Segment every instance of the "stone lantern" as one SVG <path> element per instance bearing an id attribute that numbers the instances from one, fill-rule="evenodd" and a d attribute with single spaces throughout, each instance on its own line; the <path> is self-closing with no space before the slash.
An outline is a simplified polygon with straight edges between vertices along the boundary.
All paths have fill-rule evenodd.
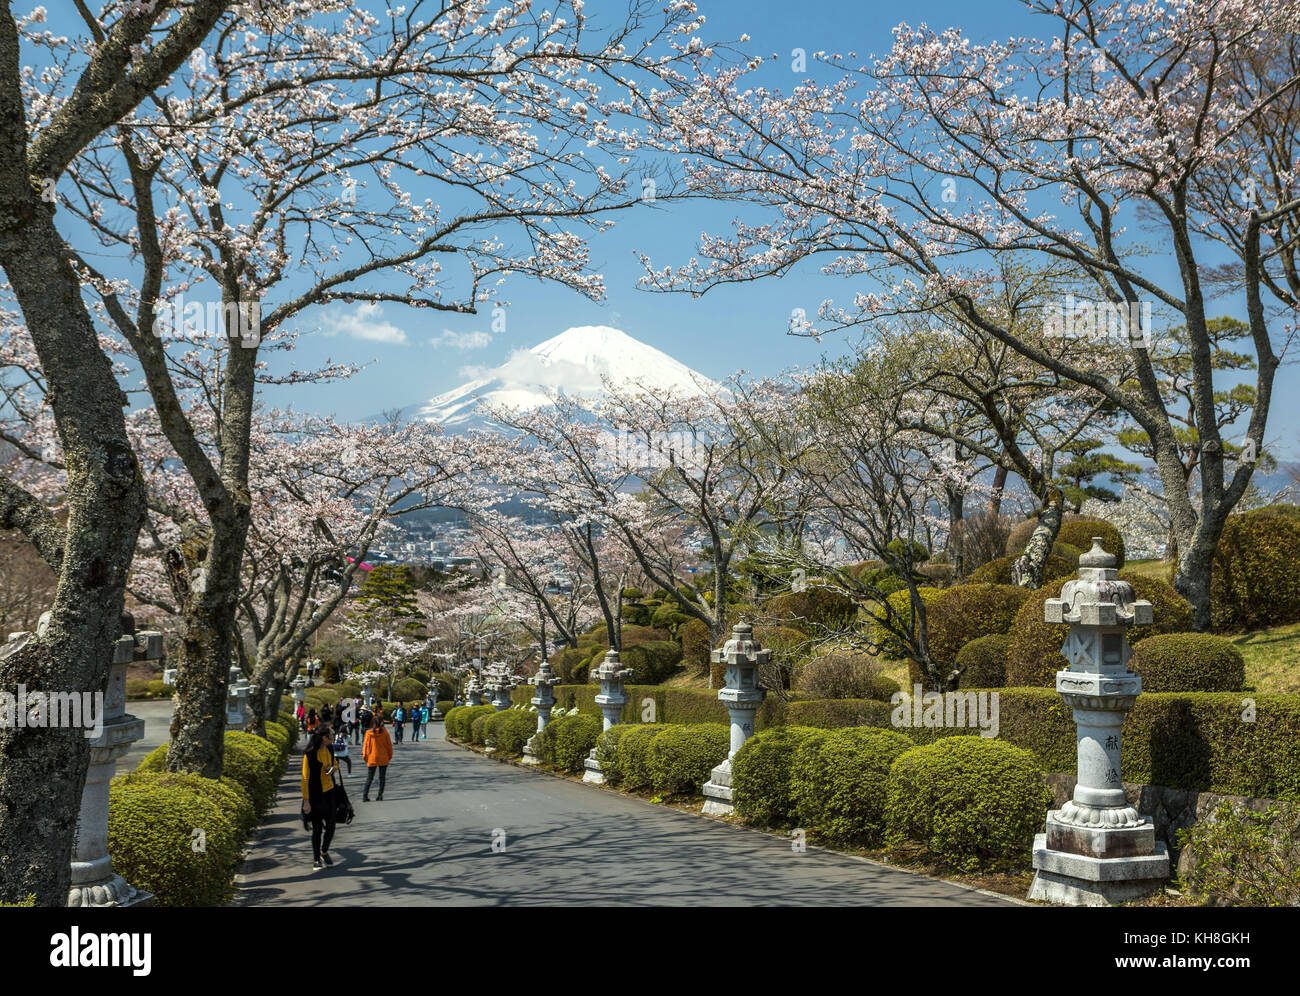
<path id="1" fill-rule="evenodd" d="M 538 764 L 542 760 L 539 753 L 540 737 L 550 719 L 551 712 L 555 704 L 553 688 L 560 679 L 552 670 L 549 660 L 543 659 L 536 674 L 528 682 L 536 687 L 536 692 L 530 701 L 537 711 L 538 719 L 537 732 L 525 745 L 522 762 L 526 764 Z"/>
<path id="2" fill-rule="evenodd" d="M 734 811 L 733 792 L 731 785 L 731 762 L 737 752 L 754 733 L 755 714 L 765 697 L 766 691 L 758 687 L 759 668 L 769 662 L 771 651 L 763 648 L 754 640 L 751 624 L 743 622 L 733 628 L 732 636 L 722 648 L 713 650 L 711 655 L 714 663 L 726 663 L 724 687 L 719 690 L 718 697 L 728 708 L 730 717 L 730 745 L 728 757 L 712 770 L 710 779 L 702 788 L 706 799 L 703 812 L 710 815 L 725 815 Z"/>
<path id="3" fill-rule="evenodd" d="M 305 704 L 306 696 L 306 690 L 309 683 L 305 677 L 300 674 L 289 684 L 292 689 L 295 702 L 295 706 L 301 704 Z"/>
<path id="4" fill-rule="evenodd" d="M 620 721 L 623 707 L 629 699 L 623 687 L 634 678 L 634 671 L 621 665 L 618 651 L 611 649 L 606 654 L 601 665 L 590 672 L 591 680 L 600 684 L 600 691 L 595 697 L 595 703 L 600 707 L 603 717 L 603 729 L 607 730 Z M 605 780 L 600 764 L 595 755 L 596 751 L 594 747 L 584 763 L 584 783 L 603 784 Z"/>
<path id="5" fill-rule="evenodd" d="M 484 688 L 480 682 L 477 674 L 473 674 L 465 689 L 467 705 L 473 707 L 478 706 L 483 704 L 482 695 Z"/>
<path id="6" fill-rule="evenodd" d="M 512 704 L 510 693 L 513 686 L 513 682 L 505 664 L 502 661 L 489 670 L 487 688 L 492 693 L 491 704 L 498 712 L 508 710 Z"/>
<path id="7" fill-rule="evenodd" d="M 118 760 L 134 742 L 144 735 L 144 721 L 126 713 L 125 681 L 128 664 L 163 659 L 162 633 L 150 631 L 134 632 L 134 619 L 126 612 L 122 618 L 123 635 L 116 641 L 103 702 L 103 728 L 101 734 L 90 741 L 89 759 L 71 862 L 71 884 L 68 905 L 73 907 L 134 906 L 151 905 L 153 896 L 132 887 L 114 872 L 107 845 L 110 784 Z M 38 627 L 38 633 L 47 625 L 48 613 Z"/>
<path id="8" fill-rule="evenodd" d="M 246 728 L 248 721 L 249 700 L 252 688 L 239 667 L 233 664 L 229 670 L 228 685 L 228 694 L 226 720 L 226 729 L 230 731 L 241 732 Z"/>
<path id="9" fill-rule="evenodd" d="M 1046 815 L 1046 832 L 1035 837 L 1033 853 L 1034 878 L 1028 898 L 1074 905 L 1100 906 L 1137 899 L 1158 891 L 1171 872 L 1166 845 L 1156 840 L 1152 820 L 1141 816 L 1127 798 L 1121 776 L 1121 738 L 1124 719 L 1141 691 L 1141 677 L 1127 669 L 1131 651 L 1124 627 L 1152 623 L 1152 604 L 1134 598 L 1133 586 L 1118 578 L 1114 557 L 1102 549 L 1100 538 L 1093 538 L 1093 547 L 1080 558 L 1079 578 L 1064 583 L 1060 598 L 1045 602 L 1045 623 L 1071 625 L 1061 652 L 1070 665 L 1056 674 L 1056 688 L 1072 711 L 1077 728 L 1078 779 L 1071 800 Z"/>

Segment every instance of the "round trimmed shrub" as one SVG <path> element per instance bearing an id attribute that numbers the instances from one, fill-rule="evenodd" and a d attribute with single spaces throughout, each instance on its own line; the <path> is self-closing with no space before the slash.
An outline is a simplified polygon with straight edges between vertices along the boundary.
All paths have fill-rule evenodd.
<path id="1" fill-rule="evenodd" d="M 824 585 L 810 585 L 803 591 L 778 595 L 768 600 L 763 607 L 763 615 L 790 625 L 793 629 L 829 629 L 837 631 L 851 628 L 857 617 L 857 604 L 845 594 Z"/>
<path id="2" fill-rule="evenodd" d="M 1034 592 L 1021 608 L 1011 629 L 1006 659 L 1006 687 L 1050 687 L 1054 685 L 1055 673 L 1067 666 L 1060 652 L 1068 631 L 1068 625 L 1044 624 L 1044 603 L 1050 598 L 1059 597 L 1064 581 L 1055 581 Z M 1149 626 L 1130 626 L 1127 631 L 1129 642 L 1135 645 L 1155 635 L 1189 631 L 1193 628 L 1191 607 L 1172 587 L 1163 581 L 1124 570 L 1119 576 L 1133 586 L 1136 598 L 1151 601 L 1153 608 L 1153 624 Z"/>
<path id="3" fill-rule="evenodd" d="M 984 583 L 1006 585 L 1012 585 L 1012 565 L 1018 559 L 1018 555 L 1000 557 L 985 564 L 972 573 L 970 579 L 971 583 Z M 1073 560 L 1057 553 L 1050 553 L 1045 563 L 1043 575 L 1045 584 L 1051 581 L 1067 578 L 1076 575 L 1078 564 L 1077 555 Z"/>
<path id="4" fill-rule="evenodd" d="M 469 742 L 474 745 L 485 746 L 487 731 L 486 725 L 497 713 L 494 707 L 488 706 L 489 712 L 482 713 L 473 717 L 470 722 L 470 731 Z"/>
<path id="5" fill-rule="evenodd" d="M 138 888 L 150 891 L 161 906 L 221 906 L 234 895 L 233 876 L 241 857 L 245 834 L 238 825 L 239 813 L 226 810 L 225 805 L 239 806 L 219 783 L 190 774 L 136 772 L 114 778 L 110 786 L 108 845 L 116 871 Z M 202 830 L 204 849 L 195 851 L 195 829 Z"/>
<path id="6" fill-rule="evenodd" d="M 265 814 L 275 802 L 279 778 L 283 770 L 284 760 L 272 743 L 252 734 L 231 731 L 224 734 L 224 754 L 223 773 L 239 783 L 248 793 L 259 817 Z"/>
<path id="7" fill-rule="evenodd" d="M 633 669 L 636 684 L 659 684 L 679 669 L 683 654 L 682 644 L 675 641 L 662 641 L 656 640 L 624 646 L 620 656 L 621 663 Z"/>
<path id="8" fill-rule="evenodd" d="M 958 653 L 955 666 L 965 669 L 959 679 L 959 689 L 1001 688 L 1006 686 L 1006 658 L 1011 639 L 1010 634 L 996 633 L 970 640 Z"/>
<path id="9" fill-rule="evenodd" d="M 445 737 L 452 739 L 458 739 L 459 735 L 458 731 L 459 727 L 460 718 L 464 710 L 469 707 L 463 706 L 453 706 L 452 708 L 444 710 L 444 729 Z"/>
<path id="10" fill-rule="evenodd" d="M 1059 544 L 1066 544 L 1081 552 L 1091 549 L 1093 536 L 1101 536 L 1103 549 L 1116 556 L 1116 568 L 1123 568 L 1125 561 L 1125 549 L 1122 535 L 1114 525 L 1101 519 L 1073 514 L 1065 514 L 1055 540 Z M 1006 554 L 1014 559 L 1023 553 L 1038 521 L 1036 517 L 1031 517 L 1017 524 L 1009 535 L 1005 550 Z M 1074 564 L 1077 568 L 1077 556 Z"/>
<path id="11" fill-rule="evenodd" d="M 621 774 L 619 756 L 619 746 L 623 738 L 638 727 L 632 724 L 619 723 L 604 731 L 598 740 L 596 746 L 596 757 L 608 784 L 615 785 L 621 781 Z"/>
<path id="12" fill-rule="evenodd" d="M 1271 507 L 1228 517 L 1215 552 L 1211 576 L 1211 625 L 1215 631 L 1236 632 L 1300 621 L 1300 521 Z"/>
<path id="13" fill-rule="evenodd" d="M 880 665 L 873 655 L 859 651 L 836 649 L 810 659 L 796 671 L 794 688 L 807 699 L 844 699 L 849 698 L 886 699 L 898 689 L 898 684 L 880 673 Z"/>
<path id="14" fill-rule="evenodd" d="M 914 745 L 906 736 L 893 730 L 865 727 L 832 730 L 806 739 L 796 747 L 791 777 L 791 791 L 799 821 L 806 828 L 814 829 L 826 839 L 837 842 L 870 845 L 878 842 L 884 831 L 889 769 L 895 759 Z"/>
<path id="15" fill-rule="evenodd" d="M 1032 592 L 1027 588 L 1006 584 L 965 584 L 946 589 L 927 606 L 927 624 L 928 648 L 932 659 L 946 669 L 956 666 L 959 651 L 971 640 L 992 634 L 1005 634 L 1010 630 L 1018 612 Z"/>
<path id="16" fill-rule="evenodd" d="M 1142 676 L 1144 692 L 1240 691 L 1245 681 L 1244 657 L 1228 639 L 1210 634 L 1193 632 L 1156 635 L 1138 644 L 1130 661 L 1129 668 Z"/>
<path id="17" fill-rule="evenodd" d="M 712 769 L 726 759 L 730 744 L 730 728 L 724 724 L 703 723 L 667 725 L 651 743 L 649 753 L 649 763 L 652 785 L 657 792 L 669 795 L 685 794 L 696 795 L 709 777 Z"/>
<path id="18" fill-rule="evenodd" d="M 594 717 L 579 714 L 567 716 L 548 724 L 547 730 L 554 728 L 552 755 L 556 766 L 572 773 L 582 772 L 584 762 L 595 745 L 602 732 L 602 722 Z"/>
<path id="19" fill-rule="evenodd" d="M 946 737 L 906 751 L 894 761 L 888 777 L 888 845 L 895 848 L 907 840 L 921 844 L 933 854 L 960 870 L 1015 868 L 1028 862 L 1034 834 L 1043 825 L 1044 815 L 1053 798 L 1031 753 L 999 740 L 976 736 Z"/>
<path id="20" fill-rule="evenodd" d="M 514 755 L 522 754 L 524 746 L 536 732 L 537 720 L 535 713 L 511 709 L 501 712 L 489 717 L 485 726 L 485 740 L 499 752 Z"/>
<path id="21" fill-rule="evenodd" d="M 136 768 L 136 772 L 152 772 L 156 773 L 165 771 L 166 759 L 169 747 L 169 743 L 163 743 L 152 750 L 142 758 Z"/>
<path id="22" fill-rule="evenodd" d="M 786 711 L 788 723 L 809 727 L 830 728 L 861 726 L 886 727 L 890 725 L 891 707 L 888 701 L 858 698 L 840 699 L 798 700 L 789 703 Z"/>
<path id="23" fill-rule="evenodd" d="M 413 677 L 408 676 L 393 682 L 392 689 L 392 697 L 394 701 L 408 704 L 413 701 L 422 701 L 428 695 L 428 688 L 426 684 Z"/>
<path id="24" fill-rule="evenodd" d="M 623 734 L 618 742 L 618 770 L 620 780 L 624 787 L 630 789 L 639 789 L 649 787 L 653 778 L 650 765 L 650 751 L 653 740 L 668 727 L 662 724 L 631 725 L 629 732 Z"/>
<path id="25" fill-rule="evenodd" d="M 908 652 L 900 640 L 878 618 L 873 624 L 873 639 L 879 648 L 881 656 L 892 659 L 902 658 Z M 893 611 L 891 617 L 895 622 L 895 628 L 902 628 L 911 614 L 910 593 L 905 587 L 888 596 L 887 603 Z M 930 587 L 918 587 L 917 592 L 926 610 L 928 619 L 929 608 L 942 593 L 941 589 Z M 912 632 L 915 636 L 916 627 L 913 621 Z M 884 614 L 882 608 L 877 614 Z"/>
<path id="26" fill-rule="evenodd" d="M 683 662 L 686 666 L 703 670 L 708 668 L 712 642 L 708 626 L 702 620 L 693 619 L 680 630 L 680 638 L 683 654 Z"/>
<path id="27" fill-rule="evenodd" d="M 795 806 L 791 786 L 791 774 L 796 749 L 807 739 L 822 734 L 821 730 L 805 726 L 781 726 L 762 731 L 749 738 L 732 760 L 732 783 L 736 813 L 758 827 L 787 825 L 795 816 Z"/>

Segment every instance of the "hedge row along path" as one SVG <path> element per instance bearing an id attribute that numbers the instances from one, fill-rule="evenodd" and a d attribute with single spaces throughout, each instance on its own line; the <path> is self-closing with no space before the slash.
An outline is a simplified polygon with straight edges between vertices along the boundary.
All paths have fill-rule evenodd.
<path id="1" fill-rule="evenodd" d="M 312 872 L 310 842 L 299 817 L 299 761 L 291 760 L 276 806 L 252 841 L 234 905 L 303 906 L 321 904 L 391 906 L 482 905 L 864 905 L 1012 906 L 1010 902 L 935 880 L 814 849 L 796 855 L 787 841 L 491 760 L 444 741 L 442 724 L 434 724 L 426 741 L 399 746 L 389 772 L 385 802 L 360 802 L 365 770 L 355 749 L 354 775 L 345 782 L 358 814 L 352 825 L 340 827 L 331 850 L 334 867 Z M 505 852 L 493 852 L 493 830 L 505 830 Z"/>

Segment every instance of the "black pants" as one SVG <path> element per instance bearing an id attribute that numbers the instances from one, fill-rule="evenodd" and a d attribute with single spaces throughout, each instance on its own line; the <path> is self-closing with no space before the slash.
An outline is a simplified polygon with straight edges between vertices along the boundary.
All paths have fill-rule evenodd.
<path id="1" fill-rule="evenodd" d="M 361 742 L 361 724 L 358 722 L 354 722 L 350 724 L 350 732 L 353 738 L 353 743 L 359 745 Z"/>
<path id="2" fill-rule="evenodd" d="M 322 797 L 311 801 L 311 812 L 309 816 L 312 826 L 312 841 L 314 857 L 319 861 L 322 851 L 328 852 L 336 828 L 335 813 L 332 799 Z"/>
<path id="3" fill-rule="evenodd" d="M 345 762 L 347 769 L 349 776 L 352 772 L 352 766 L 351 764 L 350 755 L 336 755 L 336 759 Z"/>
<path id="4" fill-rule="evenodd" d="M 376 771 L 380 772 L 378 778 L 379 784 L 379 796 L 383 794 L 385 788 L 387 764 L 383 766 L 372 766 L 368 767 L 367 779 L 363 791 L 363 798 L 368 797 L 371 785 L 374 779 Z"/>

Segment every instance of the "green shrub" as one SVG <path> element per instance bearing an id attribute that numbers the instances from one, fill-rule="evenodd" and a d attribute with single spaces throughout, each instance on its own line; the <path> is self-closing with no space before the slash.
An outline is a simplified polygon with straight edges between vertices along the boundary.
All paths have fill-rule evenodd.
<path id="1" fill-rule="evenodd" d="M 1065 514 L 1056 537 L 1056 543 L 1068 545 L 1083 553 L 1092 548 L 1092 537 L 1101 537 L 1103 549 L 1116 556 L 1116 568 L 1122 568 L 1125 563 L 1125 550 L 1122 535 L 1114 525 L 1101 519 L 1073 514 Z M 1023 553 L 1038 521 L 1035 516 L 1016 524 L 1008 538 L 1005 553 L 1014 558 Z"/>
<path id="2" fill-rule="evenodd" d="M 286 762 L 291 752 L 296 737 L 292 737 L 289 730 L 283 725 L 275 721 L 266 721 L 263 725 L 266 736 L 266 740 L 272 744 L 280 754 L 282 764 Z"/>
<path id="3" fill-rule="evenodd" d="M 470 735 L 468 740 L 471 744 L 479 746 L 485 745 L 487 732 L 487 723 L 497 714 L 494 706 L 483 707 L 489 711 L 478 714 L 470 720 Z"/>
<path id="4" fill-rule="evenodd" d="M 146 688 L 148 697 L 158 699 L 170 698 L 173 694 L 175 690 L 172 686 L 167 685 L 160 679 L 155 679 L 147 682 Z"/>
<path id="5" fill-rule="evenodd" d="M 801 695 L 811 699 L 863 698 L 882 699 L 898 690 L 897 683 L 880 674 L 880 665 L 875 657 L 867 653 L 836 649 L 812 658 L 797 670 L 794 683 L 795 690 Z"/>
<path id="6" fill-rule="evenodd" d="M 887 602 L 890 610 L 889 617 L 894 629 L 899 630 L 906 629 L 910 620 L 913 637 L 916 632 L 916 621 L 913 615 L 910 592 L 905 588 L 888 595 Z M 883 607 L 877 612 L 878 617 L 873 626 L 873 638 L 879 649 L 881 656 L 894 659 L 904 657 L 907 651 L 903 644 L 879 618 L 885 614 Z M 927 612 L 936 599 L 943 593 L 941 589 L 930 587 L 918 587 L 917 592 Z"/>
<path id="7" fill-rule="evenodd" d="M 1216 631 L 1227 632 L 1255 629 L 1300 621 L 1300 521 L 1270 508 L 1228 516 L 1215 553 L 1211 576 L 1211 624 Z"/>
<path id="8" fill-rule="evenodd" d="M 962 647 L 956 657 L 956 666 L 964 669 L 960 675 L 958 687 L 962 689 L 1001 688 L 1006 685 L 1006 658 L 1011 639 L 1010 634 L 996 633 L 973 639 Z"/>
<path id="9" fill-rule="evenodd" d="M 125 685 L 125 691 L 127 699 L 137 699 L 149 697 L 148 679 L 138 678 L 127 678 Z"/>
<path id="10" fill-rule="evenodd" d="M 463 706 L 453 708 L 444 718 L 444 727 L 448 737 L 464 742 L 471 742 L 473 721 L 482 716 L 489 715 L 496 711 L 494 707 L 489 705 Z"/>
<path id="11" fill-rule="evenodd" d="M 886 727 L 890 725 L 891 706 L 885 701 L 859 698 L 843 699 L 801 700 L 789 703 L 786 712 L 787 721 L 792 725 L 820 728 L 832 728 L 858 726 Z"/>
<path id="12" fill-rule="evenodd" d="M 621 781 L 621 771 L 619 765 L 619 744 L 627 734 L 638 727 L 627 723 L 619 723 L 604 731 L 598 740 L 596 746 L 596 758 L 608 784 L 615 785 Z"/>
<path id="13" fill-rule="evenodd" d="M 439 699 L 436 704 L 437 709 L 442 715 L 445 724 L 445 718 L 448 712 L 455 708 L 453 699 Z"/>
<path id="14" fill-rule="evenodd" d="M 136 772 L 165 772 L 166 759 L 169 747 L 169 743 L 163 743 L 146 754 L 137 765 Z"/>
<path id="15" fill-rule="evenodd" d="M 446 738 L 451 739 L 461 739 L 458 732 L 460 718 L 464 710 L 469 707 L 464 706 L 455 706 L 444 711 L 444 733 Z"/>
<path id="16" fill-rule="evenodd" d="M 927 624 L 928 648 L 932 659 L 946 671 L 956 666 L 959 651 L 968 643 L 978 637 L 1007 633 L 1015 621 L 1016 615 L 1031 593 L 1029 589 L 1018 586 L 998 584 L 965 584 L 946 589 L 927 606 Z"/>
<path id="17" fill-rule="evenodd" d="M 427 685 L 413 677 L 405 677 L 393 682 L 391 694 L 395 701 L 408 704 L 413 701 L 423 701 L 428 693 Z"/>
<path id="18" fill-rule="evenodd" d="M 1234 905 L 1280 907 L 1300 905 L 1300 807 L 1293 802 L 1273 805 L 1264 814 L 1237 807 L 1225 799 L 1211 816 L 1179 832 L 1179 844 L 1189 855 L 1186 882 L 1194 895 L 1215 906 Z"/>
<path id="19" fill-rule="evenodd" d="M 712 644 L 709 628 L 702 620 L 692 619 L 680 630 L 680 640 L 683 652 L 683 662 L 686 666 L 702 670 L 708 669 Z"/>
<path id="20" fill-rule="evenodd" d="M 139 772 L 112 779 L 108 821 L 108 845 L 115 871 L 137 887 L 152 893 L 161 906 L 220 906 L 234 895 L 233 876 L 241 857 L 244 838 L 237 812 L 229 812 L 217 798 L 222 787 L 196 775 Z M 195 830 L 202 831 L 203 849 L 195 849 Z"/>
<path id="21" fill-rule="evenodd" d="M 791 772 L 796 749 L 802 742 L 822 731 L 806 726 L 784 726 L 762 731 L 749 738 L 732 760 L 732 785 L 736 812 L 751 823 L 759 827 L 788 825 L 796 813 L 791 787 Z"/>
<path id="22" fill-rule="evenodd" d="M 633 669 L 635 681 L 639 684 L 659 684 L 679 669 L 683 653 L 682 645 L 676 641 L 656 640 L 629 645 L 625 644 L 620 654 L 620 660 L 624 665 Z"/>
<path id="23" fill-rule="evenodd" d="M 1012 566 L 1019 555 L 996 558 L 971 573 L 970 582 L 1005 585 L 1012 585 Z M 1043 576 L 1045 584 L 1055 580 L 1064 579 L 1074 576 L 1077 572 L 1078 561 L 1052 552 L 1045 561 Z"/>
<path id="24" fill-rule="evenodd" d="M 1244 658 L 1234 645 L 1224 638 L 1204 633 L 1173 633 L 1154 636 L 1138 644 L 1128 667 L 1142 676 L 1144 692 L 1224 691 L 1240 691 L 1245 681 Z"/>
<path id="25" fill-rule="evenodd" d="M 651 624 L 654 628 L 675 633 L 678 627 L 688 622 L 692 617 L 682 612 L 675 600 L 663 604 L 654 610 L 651 616 Z"/>
<path id="26" fill-rule="evenodd" d="M 662 724 L 644 724 L 629 727 L 629 731 L 622 735 L 618 743 L 618 770 L 619 780 L 626 789 L 639 789 L 648 787 L 652 784 L 653 776 L 650 763 L 650 753 L 653 740 L 668 727 Z"/>
<path id="27" fill-rule="evenodd" d="M 778 595 L 768 600 L 763 606 L 762 613 L 764 617 L 780 621 L 794 629 L 813 632 L 824 630 L 840 631 L 851 628 L 857 617 L 858 611 L 856 603 L 848 596 L 827 586 L 811 584 L 803 591 Z"/>
<path id="28" fill-rule="evenodd" d="M 1035 686 L 1046 687 L 1054 685 L 1056 671 L 1068 666 L 1060 654 L 1069 626 L 1043 623 L 1046 599 L 1059 597 L 1064 581 L 1049 583 L 1031 595 L 1020 609 L 1012 626 L 1006 660 L 1006 681 L 1008 686 Z M 1133 586 L 1136 598 L 1150 601 L 1153 606 L 1153 625 L 1128 627 L 1128 640 L 1135 645 L 1154 635 L 1192 630 L 1191 606 L 1164 581 L 1125 571 L 1119 575 Z"/>
<path id="29" fill-rule="evenodd" d="M 1013 868 L 1027 864 L 1034 834 L 1042 825 L 1052 796 L 1032 755 L 1009 744 L 978 736 L 954 736 L 909 749 L 895 760 L 889 775 L 888 808 L 888 843 L 893 848 L 908 840 L 923 845 L 932 853 L 960 870 Z"/>
<path id="30" fill-rule="evenodd" d="M 522 754 L 524 746 L 537 731 L 537 716 L 531 712 L 511 709 L 489 716 L 487 722 L 485 739 L 499 752 L 512 755 Z"/>
<path id="31" fill-rule="evenodd" d="M 563 682 L 567 684 L 586 684 L 588 675 L 582 672 L 585 665 L 585 655 L 579 648 L 567 647 L 552 659 L 552 666 L 556 673 L 560 675 Z"/>
<path id="32" fill-rule="evenodd" d="M 565 716 L 548 724 L 547 730 L 552 731 L 551 736 L 553 744 L 552 754 L 554 766 L 573 773 L 581 772 L 585 760 L 589 755 L 602 731 L 602 722 L 593 717 L 584 715 Z"/>
<path id="33" fill-rule="evenodd" d="M 895 758 L 913 746 L 911 740 L 897 731 L 868 727 L 835 729 L 807 738 L 797 746 L 791 776 L 791 791 L 800 823 L 830 841 L 871 845 L 879 840 L 884 831 L 889 769 Z"/>
<path id="34" fill-rule="evenodd" d="M 284 759 L 274 745 L 258 736 L 240 732 L 225 732 L 224 737 L 224 759 L 223 772 L 242 786 L 250 797 L 259 817 L 265 814 L 275 802 L 278 783 L 283 770 Z"/>
<path id="35" fill-rule="evenodd" d="M 649 762 L 652 785 L 656 791 L 667 795 L 698 794 L 703 783 L 708 780 L 712 768 L 724 761 L 729 753 L 730 735 L 729 726 L 718 724 L 666 725 L 650 745 Z"/>

